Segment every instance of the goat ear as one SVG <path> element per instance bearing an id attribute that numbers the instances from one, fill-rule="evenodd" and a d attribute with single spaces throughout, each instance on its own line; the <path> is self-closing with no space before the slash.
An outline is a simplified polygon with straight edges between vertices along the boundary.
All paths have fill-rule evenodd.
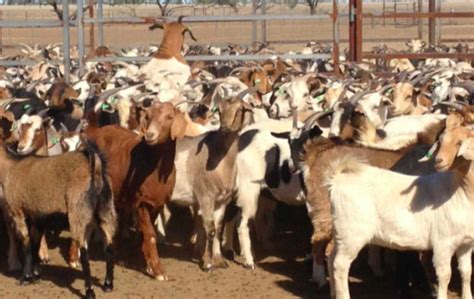
<path id="1" fill-rule="evenodd" d="M 474 138 L 471 137 L 463 141 L 458 151 L 457 155 L 458 157 L 461 156 L 465 158 L 467 160 L 474 160 L 474 153 L 473 149 L 474 145 Z"/>
<path id="2" fill-rule="evenodd" d="M 181 111 L 176 110 L 174 118 L 171 126 L 171 130 L 170 135 L 171 133 L 171 139 L 174 140 L 184 137 L 186 131 L 187 125 L 188 125 L 184 115 Z"/>

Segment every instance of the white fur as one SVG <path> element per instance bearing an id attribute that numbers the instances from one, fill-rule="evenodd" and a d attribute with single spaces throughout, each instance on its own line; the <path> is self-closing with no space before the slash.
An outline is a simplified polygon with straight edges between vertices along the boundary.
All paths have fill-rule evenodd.
<path id="1" fill-rule="evenodd" d="M 242 254 L 245 260 L 245 266 L 254 269 L 255 265 L 251 249 L 251 242 L 248 224 L 249 220 L 255 217 L 257 210 L 259 197 L 260 193 L 263 188 L 268 188 L 265 181 L 265 176 L 267 168 L 265 157 L 267 152 L 274 147 L 278 147 L 280 155 L 278 163 L 278 170 L 280 174 L 284 162 L 288 163 L 291 173 L 290 179 L 287 183 L 280 178 L 278 188 L 269 188 L 275 198 L 288 204 L 297 205 L 305 204 L 305 198 L 301 181 L 297 174 L 295 173 L 288 140 L 275 137 L 270 133 L 275 132 L 272 127 L 268 127 L 261 123 L 246 128 L 241 135 L 250 130 L 260 129 L 259 131 L 253 138 L 250 144 L 242 151 L 237 156 L 237 180 L 238 192 L 236 204 L 242 209 L 241 219 L 238 229 L 238 235 Z M 234 230 L 226 224 L 226 231 L 230 230 L 230 234 Z M 232 244 L 229 242 L 225 244 L 229 249 L 232 249 Z"/>
<path id="2" fill-rule="evenodd" d="M 378 149 L 391 150 L 395 151 L 417 142 L 419 134 L 434 126 L 439 124 L 446 119 L 446 115 L 440 114 L 426 114 L 422 115 L 405 115 L 389 119 L 383 128 L 380 128 L 385 132 L 386 137 L 379 141 L 361 139 L 356 141 L 365 146 Z"/>
<path id="3" fill-rule="evenodd" d="M 451 273 L 450 262 L 453 254 L 457 253 L 463 284 L 463 299 L 472 298 L 470 287 L 471 265 L 471 250 L 474 243 L 474 199 L 467 186 L 459 187 L 455 182 L 455 176 L 452 172 L 438 173 L 426 176 L 409 176 L 370 166 L 350 157 L 347 157 L 332 164 L 332 173 L 328 174 L 331 204 L 335 231 L 336 249 L 330 261 L 331 281 L 335 283 L 335 298 L 344 299 L 349 298 L 348 281 L 348 273 L 351 262 L 355 259 L 359 251 L 368 243 L 394 249 L 434 250 L 434 262 L 439 282 L 438 299 L 447 299 L 447 286 Z M 468 175 L 472 175 L 474 165 L 472 164 Z M 474 139 L 469 139 L 470 146 L 472 146 Z"/>

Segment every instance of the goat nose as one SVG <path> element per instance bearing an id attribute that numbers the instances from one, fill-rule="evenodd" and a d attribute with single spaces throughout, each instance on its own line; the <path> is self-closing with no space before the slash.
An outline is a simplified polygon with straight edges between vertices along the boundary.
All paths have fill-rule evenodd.
<path id="1" fill-rule="evenodd" d="M 435 159 L 435 164 L 442 164 L 443 162 L 443 158 L 439 157 L 438 157 L 436 158 Z"/>
<path id="2" fill-rule="evenodd" d="M 153 137 L 153 133 L 147 132 L 145 135 L 146 138 L 149 139 Z"/>

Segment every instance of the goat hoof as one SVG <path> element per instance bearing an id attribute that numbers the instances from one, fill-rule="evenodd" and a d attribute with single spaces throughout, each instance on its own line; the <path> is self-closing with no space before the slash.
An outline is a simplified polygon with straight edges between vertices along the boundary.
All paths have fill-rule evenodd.
<path id="1" fill-rule="evenodd" d="M 87 289 L 89 290 L 86 290 L 85 298 L 88 299 L 95 299 L 96 297 L 96 296 L 93 290 L 91 289 Z"/>
<path id="2" fill-rule="evenodd" d="M 167 275 L 162 274 L 157 276 L 156 275 L 156 279 L 159 281 L 168 281 L 168 279 Z"/>
<path id="3" fill-rule="evenodd" d="M 205 273 L 209 273 L 213 271 L 214 269 L 213 270 L 213 265 L 209 263 L 207 264 L 205 264 L 201 267 L 202 271 L 207 272 Z"/>
<path id="4" fill-rule="evenodd" d="M 112 281 L 107 280 L 105 281 L 104 282 L 104 283 L 102 287 L 102 290 L 105 292 L 109 292 L 113 291 L 114 288 L 113 283 Z"/>
<path id="5" fill-rule="evenodd" d="M 256 268 L 255 264 L 244 264 L 244 268 L 248 270 L 255 270 Z"/>
<path id="6" fill-rule="evenodd" d="M 70 267 L 74 269 L 77 269 L 78 267 L 78 262 L 77 261 L 73 261 L 69 263 Z"/>
<path id="7" fill-rule="evenodd" d="M 34 282 L 34 278 L 33 275 L 29 274 L 28 275 L 24 275 L 21 279 L 19 283 L 21 284 L 19 285 L 26 286 L 32 284 Z"/>

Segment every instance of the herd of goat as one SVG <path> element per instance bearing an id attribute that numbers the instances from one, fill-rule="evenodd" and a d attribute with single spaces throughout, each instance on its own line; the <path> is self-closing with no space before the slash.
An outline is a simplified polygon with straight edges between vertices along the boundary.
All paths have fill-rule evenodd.
<path id="1" fill-rule="evenodd" d="M 24 52 L 39 61 L 34 67 L 4 67 L 0 73 L 0 140 L 0 182 L 4 190 L 0 200 L 9 239 L 8 270 L 22 270 L 20 283 L 27 284 L 39 279 L 41 263 L 49 260 L 45 230 L 67 227 L 70 232 L 69 264 L 74 267 L 81 265 L 84 275 L 87 298 L 94 298 L 88 255 L 88 244 L 92 232 L 99 227 L 105 243 L 106 273 L 103 290 L 112 291 L 115 248 L 124 240 L 128 226 L 137 226 L 142 236 L 142 250 L 148 275 L 160 280 L 168 279 L 157 250 L 157 243 L 165 234 L 166 223 L 170 217 L 169 203 L 192 209 L 194 228 L 191 240 L 202 254 L 201 267 L 206 272 L 228 265 L 220 250 L 234 250 L 234 229 L 236 229 L 245 268 L 255 269 L 248 223 L 256 217 L 262 191 L 275 200 L 291 205 L 306 205 L 314 231 L 312 236 L 313 278 L 319 287 L 330 284 L 332 297 L 349 299 L 348 274 L 351 263 L 365 245 L 369 245 L 369 264 L 376 274 L 381 274 L 381 247 L 397 250 L 394 268 L 412 268 L 417 264 L 432 283 L 433 265 L 437 280 L 437 297 L 447 299 L 447 287 L 451 274 L 451 257 L 456 254 L 462 281 L 462 299 L 471 298 L 471 255 L 474 242 L 474 115 L 474 73 L 472 62 L 445 59 L 370 61 L 358 64 L 342 63 L 342 76 L 326 75 L 332 68 L 331 61 L 295 62 L 276 59 L 257 63 L 224 62 L 187 64 L 183 55 L 184 39 L 187 33 L 194 39 L 191 30 L 180 21 L 155 24 L 150 29 L 164 29 L 164 36 L 159 48 L 150 48 L 148 53 L 135 50 L 123 55 L 152 55 L 151 61 L 143 65 L 132 63 L 88 63 L 86 75 L 80 76 L 73 70 L 70 85 L 62 79 L 63 68 L 48 61 L 61 55 L 56 45 L 43 49 L 25 47 Z M 224 48 L 187 48 L 187 52 L 240 53 L 235 47 Z M 426 51 L 424 43 L 414 40 L 409 43 L 411 52 Z M 303 53 L 328 51 L 319 45 L 309 43 Z M 240 209 L 230 217 L 224 217 L 227 206 L 232 203 Z M 464 46 L 430 49 L 442 51 L 470 51 Z M 112 53 L 105 47 L 99 47 L 95 55 L 104 56 Z M 272 206 L 263 207 L 258 213 L 273 214 Z M 397 282 L 403 288 L 409 286 L 409 281 Z M 398 269 L 407 280 L 412 276 Z M 391 51 L 380 46 L 377 51 Z"/>

